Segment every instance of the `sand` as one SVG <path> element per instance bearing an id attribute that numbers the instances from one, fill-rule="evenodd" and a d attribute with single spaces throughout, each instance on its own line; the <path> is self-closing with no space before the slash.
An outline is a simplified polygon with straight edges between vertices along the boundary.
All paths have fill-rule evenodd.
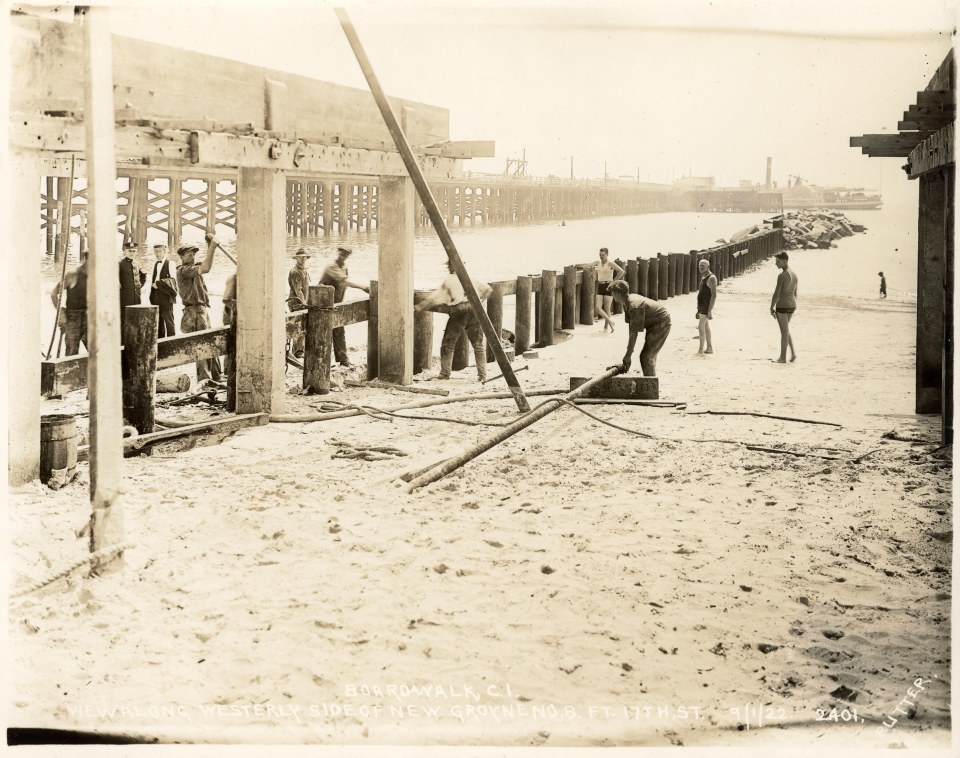
<path id="1" fill-rule="evenodd" d="M 758 289 L 777 275 L 771 262 L 739 279 L 722 282 L 713 323 L 715 354 L 697 358 L 695 294 L 667 301 L 675 325 L 659 360 L 661 399 L 686 402 L 685 408 L 591 405 L 583 410 L 642 435 L 616 429 L 565 407 L 441 480 L 409 495 L 393 483 L 400 474 L 448 456 L 496 431 L 476 422 L 501 423 L 517 418 L 512 400 L 463 403 L 415 411 L 437 420 L 353 418 L 247 429 L 216 445 L 125 460 L 124 532 L 131 542 L 122 571 L 91 581 L 78 571 L 10 604 L 11 725 L 93 729 L 203 742 L 274 742 L 367 745 L 620 746 L 714 746 L 863 750 L 891 746 L 947 754 L 950 734 L 951 451 L 939 449 L 940 419 L 913 415 L 915 316 L 911 306 L 894 302 L 802 299 L 794 324 L 798 361 L 775 365 L 779 332 Z M 84 556 L 87 540 L 76 537 L 89 513 L 85 465 L 79 481 L 56 493 L 35 482 L 10 496 L 12 593 Z M 622 357 L 627 326 L 605 336 L 598 326 L 578 326 L 569 340 L 513 364 L 525 389 L 567 387 L 571 376 L 593 376 Z M 331 400 L 384 407 L 422 398 L 391 390 L 349 389 L 321 398 L 296 395 L 299 373 L 290 373 L 288 413 L 313 413 Z M 461 393 L 481 391 L 471 367 L 446 380 L 422 384 Z M 401 454 L 370 461 L 338 455 L 372 447 L 395 447 Z M 835 425 L 703 412 L 737 411 L 785 416 Z M 748 444 L 797 454 L 749 450 Z"/>

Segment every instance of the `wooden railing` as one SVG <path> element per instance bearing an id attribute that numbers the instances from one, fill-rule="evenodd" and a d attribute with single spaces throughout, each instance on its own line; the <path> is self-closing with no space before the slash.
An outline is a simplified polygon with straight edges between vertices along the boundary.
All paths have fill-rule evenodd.
<path id="1" fill-rule="evenodd" d="M 531 348 L 553 346 L 555 331 L 594 323 L 594 302 L 597 288 L 596 261 L 566 266 L 561 273 L 545 270 L 539 275 L 520 276 L 515 279 L 489 282 L 493 291 L 487 302 L 487 312 L 496 333 L 502 333 L 504 297 L 515 296 L 514 352 L 519 355 Z M 616 261 L 625 271 L 630 291 L 658 301 L 695 291 L 698 286 L 697 260 L 706 258 L 719 281 L 740 274 L 783 249 L 783 230 L 779 227 L 736 242 L 703 250 Z M 302 331 L 305 336 L 303 387 L 309 392 L 325 393 L 330 389 L 332 329 L 364 322 L 368 323 L 368 344 L 367 379 L 378 376 L 376 348 L 377 322 L 377 283 L 372 281 L 369 299 L 334 304 L 331 287 L 311 287 L 309 308 L 286 314 L 286 334 L 288 341 Z M 140 361 L 129 358 L 127 371 L 137 371 L 155 355 L 154 371 L 195 363 L 199 360 L 233 354 L 232 328 L 224 326 L 167 338 L 139 339 L 136 354 L 147 356 Z M 41 392 L 44 397 L 55 397 L 87 386 L 87 356 L 74 356 L 41 362 Z M 414 315 L 414 374 L 431 367 L 433 358 L 433 313 L 425 311 Z M 455 351 L 453 369 L 459 370 L 467 366 L 471 348 L 464 334 Z M 138 402 L 153 405 L 152 391 Z M 614 303 L 614 314 L 622 310 Z M 488 350 L 488 361 L 494 360 Z"/>

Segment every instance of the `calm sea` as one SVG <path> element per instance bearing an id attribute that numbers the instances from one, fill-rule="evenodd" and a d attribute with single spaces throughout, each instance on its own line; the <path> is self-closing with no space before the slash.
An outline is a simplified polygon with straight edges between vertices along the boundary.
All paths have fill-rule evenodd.
<path id="1" fill-rule="evenodd" d="M 707 248 L 748 226 L 762 223 L 765 215 L 749 213 L 663 213 L 651 214 L 496 227 L 452 227 L 450 231 L 459 252 L 471 274 L 486 281 L 507 280 L 523 274 L 538 274 L 545 269 L 561 271 L 564 266 L 596 260 L 599 247 L 608 247 L 612 258 L 625 259 Z M 838 240 L 836 249 L 791 252 L 791 266 L 799 275 L 804 299 L 815 303 L 816 299 L 860 301 L 877 299 L 880 270 L 887 276 L 889 301 L 916 302 L 917 207 L 909 202 L 873 211 L 851 211 L 846 214 L 851 221 L 867 226 L 867 232 Z M 315 283 L 327 262 L 335 257 L 336 245 L 346 241 L 355 251 L 348 264 L 351 279 L 361 284 L 377 278 L 378 233 L 356 231 L 342 237 L 287 238 L 286 253 L 289 257 L 301 246 L 314 255 L 307 264 Z M 433 228 L 423 228 L 415 234 L 414 287 L 423 290 L 435 286 L 446 273 L 446 256 Z M 60 276 L 51 258 L 44 255 L 41 299 L 44 351 L 55 318 L 48 294 Z M 220 252 L 207 279 L 212 298 L 212 319 L 218 323 L 223 283 L 235 266 Z M 736 291 L 765 293 L 772 289 L 774 276 L 766 277 L 742 277 L 728 282 Z M 224 248 L 235 253 L 235 238 L 221 234 Z M 160 232 L 152 229 L 148 244 L 166 241 Z M 153 257 L 145 254 L 140 265 L 148 272 L 152 269 Z M 68 265 L 75 265 L 77 238 L 73 238 Z M 193 238 L 185 234 L 185 241 L 197 242 L 203 250 L 202 234 L 198 230 Z M 358 290 L 347 290 L 347 300 L 365 296 Z"/>

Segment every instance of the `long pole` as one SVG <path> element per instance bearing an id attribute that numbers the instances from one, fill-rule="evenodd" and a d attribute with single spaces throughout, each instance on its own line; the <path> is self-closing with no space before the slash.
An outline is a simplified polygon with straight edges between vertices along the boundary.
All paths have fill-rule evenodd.
<path id="1" fill-rule="evenodd" d="M 434 227 L 485 335 L 510 390 L 520 411 L 524 413 L 530 411 L 530 406 L 506 356 L 500 341 L 465 268 L 447 228 L 445 220 L 440 212 L 386 96 L 382 89 L 345 9 L 336 8 L 337 17 L 351 46 L 403 161 Z"/>
<path id="2" fill-rule="evenodd" d="M 123 542 L 121 491 L 123 462 L 120 339 L 118 314 L 120 309 L 115 252 L 116 184 L 115 128 L 111 41 L 108 8 L 92 6 L 85 9 L 83 22 L 85 57 L 84 108 L 83 115 L 88 173 L 88 202 L 90 246 L 87 307 L 89 330 L 88 386 L 90 390 L 90 490 L 92 508 L 89 550 L 94 552 Z M 94 562 L 91 569 L 96 573 L 123 568 L 122 552 L 114 557 Z"/>
<path id="3" fill-rule="evenodd" d="M 61 240 L 65 235 L 65 240 L 60 244 L 63 260 L 58 294 L 57 311 L 53 329 L 45 360 L 49 360 L 52 353 L 54 340 L 58 327 L 63 299 L 63 284 L 65 276 L 67 255 L 69 251 L 70 233 L 70 223 L 72 215 L 72 200 L 75 171 L 75 156 L 71 156 L 70 190 L 68 198 L 61 211 L 60 228 Z M 59 356 L 59 344 L 58 346 L 58 358 Z"/>
<path id="4" fill-rule="evenodd" d="M 595 377 L 565 395 L 559 400 L 549 400 L 532 412 L 518 419 L 494 434 L 486 440 L 480 442 L 457 456 L 446 459 L 411 481 L 405 487 L 405 492 L 410 493 L 445 476 L 479 455 L 561 407 L 564 401 L 570 401 L 580 396 L 595 385 L 619 373 L 619 367 L 609 368 L 604 374 Z"/>

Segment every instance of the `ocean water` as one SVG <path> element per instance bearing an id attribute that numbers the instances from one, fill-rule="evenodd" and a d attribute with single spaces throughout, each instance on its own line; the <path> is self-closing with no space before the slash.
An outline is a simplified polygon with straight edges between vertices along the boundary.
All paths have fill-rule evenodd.
<path id="1" fill-rule="evenodd" d="M 471 275 L 486 281 L 508 280 L 522 274 L 538 274 L 544 269 L 561 271 L 567 265 L 597 260 L 599 247 L 608 247 L 612 258 L 652 257 L 657 253 L 682 252 L 709 247 L 742 229 L 762 222 L 766 215 L 753 213 L 663 213 L 548 222 L 508 226 L 451 226 L 451 236 Z M 799 275 L 801 297 L 808 302 L 845 300 L 848 304 L 877 300 L 880 270 L 887 276 L 889 302 L 916 303 L 917 204 L 906 203 L 871 211 L 851 211 L 846 214 L 851 221 L 866 226 L 866 233 L 839 239 L 831 250 L 791 250 L 791 266 Z M 357 230 L 341 237 L 287 238 L 285 254 L 291 257 L 299 246 L 313 254 L 307 266 L 315 283 L 327 262 L 336 256 L 336 245 L 346 243 L 355 250 L 348 263 L 351 280 L 364 284 L 377 277 L 378 233 Z M 446 255 L 433 228 L 426 227 L 415 233 L 414 285 L 419 289 L 433 288 L 446 274 Z M 44 343 L 48 342 L 55 314 L 48 295 L 60 277 L 51 257 L 42 254 L 41 326 Z M 211 294 L 212 321 L 219 322 L 220 298 L 226 278 L 235 270 L 228 258 L 219 252 L 213 269 L 206 277 Z M 740 277 L 724 283 L 735 292 L 764 293 L 773 288 L 774 274 L 769 281 L 762 277 Z M 225 249 L 235 254 L 236 238 L 220 234 Z M 145 271 L 151 271 L 154 259 L 149 251 L 140 261 Z M 77 243 L 74 237 L 67 266 L 75 265 Z M 347 300 L 366 297 L 360 290 L 347 290 Z M 185 240 L 203 245 L 202 234 L 197 231 L 194 239 L 185 234 Z M 166 242 L 156 229 L 147 243 Z M 512 307 L 512 297 L 505 304 L 505 325 Z"/>

